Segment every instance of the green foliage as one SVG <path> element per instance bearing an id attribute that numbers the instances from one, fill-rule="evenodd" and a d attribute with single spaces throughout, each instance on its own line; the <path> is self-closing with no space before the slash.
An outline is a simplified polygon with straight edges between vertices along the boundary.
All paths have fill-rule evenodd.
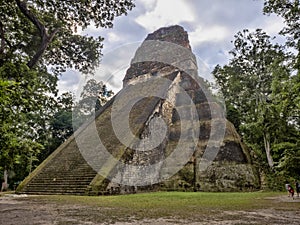
<path id="1" fill-rule="evenodd" d="M 265 181 L 266 185 L 265 189 L 269 191 L 286 191 L 285 186 L 286 183 L 289 177 L 288 178 L 287 174 L 269 173 L 267 173 L 265 179 L 266 179 Z"/>
<path id="2" fill-rule="evenodd" d="M 1 166 L 10 169 L 13 164 L 18 164 L 19 162 L 20 155 L 23 154 L 28 156 L 34 152 L 37 152 L 42 149 L 42 146 L 36 142 L 36 132 L 35 127 L 31 126 L 32 118 L 32 112 L 39 110 L 41 106 L 37 103 L 46 99 L 44 92 L 46 89 L 41 90 L 40 88 L 44 85 L 42 80 L 44 76 L 39 76 L 37 72 L 31 70 L 25 65 L 21 63 L 5 63 L 0 69 L 1 88 L 0 105 L 1 124 L 0 129 L 1 136 L 0 136 Z"/>
<path id="3" fill-rule="evenodd" d="M 194 181 L 194 174 L 192 170 L 190 169 L 192 168 L 190 168 L 186 166 L 187 167 L 185 167 L 179 171 L 178 175 L 179 175 L 182 180 L 186 182 L 189 186 L 193 185 Z"/>
<path id="4" fill-rule="evenodd" d="M 83 1 L 66 1 L 50 0 L 46 2 L 39 0 L 30 1 L 12 0 L 1 0 L 0 15 L 0 34 L 1 40 L 0 57 L 0 67 L 3 62 L 9 61 L 19 56 L 31 68 L 39 63 L 39 65 L 52 65 L 54 70 L 57 74 L 63 71 L 67 68 L 74 68 L 82 72 L 87 73 L 93 72 L 94 68 L 99 64 L 101 53 L 103 37 L 99 37 L 85 36 L 76 34 L 77 30 L 82 30 L 93 24 L 97 27 L 112 27 L 114 18 L 126 13 L 134 7 L 132 0 L 110 1 L 95 0 Z"/>
<path id="5" fill-rule="evenodd" d="M 218 65 L 213 72 L 215 77 L 224 97 L 228 111 L 227 116 L 238 128 L 243 137 L 243 139 L 252 150 L 255 163 L 259 165 L 267 174 L 270 184 L 277 179 L 277 175 L 298 176 L 299 170 L 297 162 L 298 154 L 298 141 L 300 136 L 299 129 L 299 92 L 300 88 L 299 83 L 299 73 L 295 74 L 295 68 L 292 54 L 284 51 L 284 47 L 277 44 L 273 44 L 270 37 L 260 29 L 250 33 L 247 29 L 235 35 L 234 48 L 231 52 L 232 58 L 228 64 L 222 67 Z M 275 171 L 278 174 L 273 176 L 269 173 Z"/>
<path id="6" fill-rule="evenodd" d="M 65 1 L 51 0 L 47 1 L 35 0 L 31 1 L 21 0 L 0 0 L 0 117 L 1 121 L 0 128 L 0 167 L 4 170 L 14 170 L 16 174 L 16 179 L 23 179 L 40 161 L 49 154 L 61 143 L 73 133 L 72 120 L 73 98 L 66 94 L 57 99 L 57 81 L 60 74 L 68 68 L 74 68 L 83 73 L 92 73 L 94 69 L 100 62 L 103 37 L 84 36 L 76 32 L 86 29 L 90 24 L 99 27 L 112 27 L 112 23 L 115 17 L 125 14 L 135 6 L 131 0 L 109 1 L 96 0 L 80 1 Z"/>
<path id="7" fill-rule="evenodd" d="M 297 143 L 283 142 L 278 144 L 274 146 L 275 151 L 281 153 L 281 155 L 278 166 L 278 170 L 279 170 L 281 175 L 282 174 L 288 177 L 293 177 L 297 179 L 300 179 L 300 163 L 299 165 L 300 159 L 300 142 L 298 141 Z"/>
<path id="8" fill-rule="evenodd" d="M 272 43 L 272 39 L 263 31 L 259 29 L 252 33 L 246 30 L 237 33 L 233 42 L 235 48 L 229 53 L 233 56 L 228 64 L 222 67 L 218 65 L 213 72 L 218 84 L 220 85 L 222 93 L 225 99 L 228 111 L 227 116 L 238 128 L 243 137 L 243 139 L 253 151 L 254 162 L 260 166 L 267 174 L 267 181 L 269 186 L 276 189 L 280 187 L 274 183 L 281 182 L 283 176 L 299 177 L 299 151 L 300 125 L 299 112 L 300 106 L 299 102 L 300 78 L 299 68 L 300 62 L 299 53 L 299 32 L 300 12 L 299 1 L 265 0 L 264 13 L 268 14 L 273 13 L 280 15 L 285 21 L 286 26 L 281 30 L 280 34 L 287 36 L 287 42 L 285 46 Z M 290 50 L 290 47 L 294 47 L 297 51 Z"/>
<path id="9" fill-rule="evenodd" d="M 295 43 L 295 39 L 299 41 L 300 35 L 299 37 L 300 30 L 299 32 L 300 18 L 300 5 L 299 0 L 288 0 L 284 1 L 280 0 L 266 0 L 264 4 L 264 7 L 263 11 L 265 14 L 269 14 L 274 13 L 280 16 L 284 19 L 286 23 L 286 27 L 285 27 L 281 30 L 281 34 L 286 35 L 290 35 L 290 40 L 292 40 L 288 43 L 296 47 Z"/>
<path id="10" fill-rule="evenodd" d="M 278 119 L 279 115 L 274 106 L 272 97 L 272 83 L 274 79 L 274 72 L 270 69 L 275 65 L 285 72 L 286 68 L 282 65 L 285 59 L 285 55 L 281 46 L 272 44 L 269 36 L 263 30 L 258 29 L 252 33 L 247 30 L 243 30 L 243 32 L 238 32 L 233 43 L 235 47 L 230 53 L 233 56 L 229 64 L 223 67 L 217 66 L 213 72 L 218 84 L 221 88 L 229 114 L 229 119 L 239 126 L 238 128 L 241 132 L 246 143 L 251 146 L 256 153 L 263 156 L 261 149 L 265 149 L 265 155 L 271 168 L 273 165 L 273 161 L 269 146 L 274 140 L 273 132 L 282 121 Z"/>
<path id="11" fill-rule="evenodd" d="M 226 117 L 234 126 L 237 130 L 239 133 L 239 129 L 241 125 L 240 116 L 239 111 L 231 104 L 227 104 L 226 113 Z"/>
<path id="12" fill-rule="evenodd" d="M 300 24 L 300 4 L 299 0 L 284 0 L 286 1 L 278 0 L 265 0 L 263 12 L 266 14 L 269 14 L 274 13 L 280 16 L 284 19 L 286 25 L 279 33 L 287 37 L 287 46 L 295 48 L 297 50 L 295 54 L 293 66 L 299 73 L 300 65 L 300 28 L 299 30 Z"/>
<path id="13" fill-rule="evenodd" d="M 45 112 L 49 117 L 47 120 L 47 124 L 45 124 L 46 128 L 42 132 L 43 136 L 41 141 L 45 148 L 39 155 L 39 160 L 40 162 L 47 158 L 54 150 L 68 138 L 72 135 L 74 131 L 72 125 L 72 111 L 74 103 L 74 97 L 71 93 L 67 92 L 57 98 L 53 107 L 51 111 Z"/>

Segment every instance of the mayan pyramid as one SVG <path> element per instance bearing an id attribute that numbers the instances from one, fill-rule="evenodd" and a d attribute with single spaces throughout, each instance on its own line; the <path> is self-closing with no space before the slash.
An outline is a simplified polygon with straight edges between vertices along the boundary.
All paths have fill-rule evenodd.
<path id="1" fill-rule="evenodd" d="M 256 172 L 251 164 L 249 153 L 247 149 L 242 143 L 239 136 L 234 127 L 225 117 L 225 109 L 218 99 L 212 95 L 198 71 L 196 56 L 192 53 L 187 32 L 181 27 L 177 25 L 160 29 L 149 35 L 137 50 L 129 68 L 123 80 L 123 89 L 103 107 L 96 114 L 94 118 L 80 128 L 19 185 L 17 191 L 21 193 L 44 194 L 82 194 L 91 195 L 129 193 L 145 191 L 171 190 L 194 191 L 228 191 L 251 190 L 255 189 L 259 186 Z"/>

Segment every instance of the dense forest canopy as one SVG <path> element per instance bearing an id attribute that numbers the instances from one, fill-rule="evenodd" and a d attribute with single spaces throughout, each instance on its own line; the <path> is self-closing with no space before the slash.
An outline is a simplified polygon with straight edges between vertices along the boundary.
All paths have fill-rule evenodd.
<path id="1" fill-rule="evenodd" d="M 243 139 L 253 152 L 253 159 L 263 173 L 267 174 L 271 181 L 269 185 L 273 185 L 272 179 L 276 183 L 276 178 L 283 179 L 291 177 L 298 180 L 300 176 L 300 97 L 299 97 L 300 85 L 300 8 L 298 0 L 289 1 L 275 0 L 265 1 L 264 10 L 265 14 L 275 13 L 283 18 L 286 26 L 281 29 L 280 34 L 286 36 L 286 43 L 282 44 L 274 44 L 273 38 L 269 36 L 266 32 L 260 29 L 252 32 L 246 29 L 237 33 L 234 37 L 233 43 L 234 47 L 230 52 L 231 58 L 229 63 L 223 66 L 217 65 L 214 70 L 213 74 L 218 84 L 226 102 L 228 119 L 237 127 Z"/>

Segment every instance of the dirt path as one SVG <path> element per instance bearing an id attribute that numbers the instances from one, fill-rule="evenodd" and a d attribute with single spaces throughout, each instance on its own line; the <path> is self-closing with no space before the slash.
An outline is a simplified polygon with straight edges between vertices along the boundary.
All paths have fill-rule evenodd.
<path id="1" fill-rule="evenodd" d="M 128 225 L 165 225 L 180 224 L 203 225 L 220 225 L 253 224 L 268 225 L 280 224 L 300 225 L 300 212 L 293 210 L 287 210 L 284 208 L 274 209 L 266 209 L 258 211 L 253 211 L 249 212 L 236 210 L 237 211 L 223 211 L 221 216 L 219 215 L 215 218 L 206 218 L 204 214 L 202 221 L 190 221 L 166 218 L 155 219 L 145 219 L 137 221 L 133 218 L 118 218 L 118 222 L 113 223 L 101 221 L 99 218 L 102 208 L 97 208 L 89 206 L 50 203 L 35 197 L 36 196 L 16 195 L 11 194 L 0 197 L 0 224 L 7 225 L 68 225 L 72 224 L 85 225 L 105 224 Z M 285 196 L 270 198 L 274 203 L 276 205 L 283 203 L 291 202 L 291 204 L 300 204 L 300 197 L 293 200 Z"/>

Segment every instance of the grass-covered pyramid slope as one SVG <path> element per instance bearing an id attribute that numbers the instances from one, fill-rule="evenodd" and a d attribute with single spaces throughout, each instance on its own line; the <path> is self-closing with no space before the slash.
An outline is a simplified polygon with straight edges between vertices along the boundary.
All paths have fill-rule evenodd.
<path id="1" fill-rule="evenodd" d="M 249 154 L 232 124 L 226 120 L 223 107 L 206 88 L 205 83 L 198 73 L 196 58 L 191 49 L 186 31 L 181 26 L 173 26 L 162 28 L 149 35 L 137 51 L 123 80 L 123 89 L 97 113 L 95 120 L 83 126 L 47 159 L 19 186 L 18 191 L 23 193 L 72 194 L 102 194 L 131 193 L 141 191 L 170 190 L 235 191 L 257 188 L 258 180 L 254 169 L 251 164 Z"/>

